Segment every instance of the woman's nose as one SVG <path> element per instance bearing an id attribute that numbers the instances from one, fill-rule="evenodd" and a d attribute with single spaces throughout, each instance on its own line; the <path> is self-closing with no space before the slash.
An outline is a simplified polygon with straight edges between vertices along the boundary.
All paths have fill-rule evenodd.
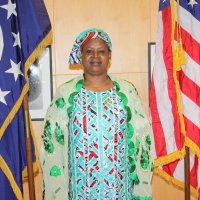
<path id="1" fill-rule="evenodd" d="M 93 53 L 93 57 L 98 57 L 99 55 L 98 51 L 94 51 Z"/>

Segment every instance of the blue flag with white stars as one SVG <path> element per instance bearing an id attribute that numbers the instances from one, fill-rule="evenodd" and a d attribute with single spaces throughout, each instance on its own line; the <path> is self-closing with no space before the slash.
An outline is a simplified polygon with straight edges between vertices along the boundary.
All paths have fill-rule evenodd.
<path id="1" fill-rule="evenodd" d="M 29 88 L 28 85 L 28 77 L 27 72 L 30 66 L 38 56 L 41 51 L 48 45 L 51 43 L 51 25 L 43 0 L 1 0 L 0 3 L 0 189 L 0 200 L 6 200 L 23 199 L 22 186 L 22 180 L 26 173 L 26 162 L 25 139 L 24 117 L 23 114 L 22 102 L 24 97 L 27 93 Z M 37 163 L 37 156 L 35 152 L 35 146 L 32 141 L 33 156 L 32 157 L 34 162 Z"/>

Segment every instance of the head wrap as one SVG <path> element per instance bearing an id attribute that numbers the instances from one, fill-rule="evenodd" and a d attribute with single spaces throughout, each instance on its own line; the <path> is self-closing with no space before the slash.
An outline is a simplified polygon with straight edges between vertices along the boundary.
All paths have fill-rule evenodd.
<path id="1" fill-rule="evenodd" d="M 81 55 L 81 51 L 83 47 L 89 40 L 97 38 L 101 39 L 107 44 L 110 51 L 112 51 L 112 44 L 110 39 L 107 33 L 106 33 L 102 30 L 94 28 L 83 31 L 83 32 L 80 33 L 78 37 L 76 39 L 69 57 L 69 64 L 81 64 L 81 60 L 80 59 Z"/>

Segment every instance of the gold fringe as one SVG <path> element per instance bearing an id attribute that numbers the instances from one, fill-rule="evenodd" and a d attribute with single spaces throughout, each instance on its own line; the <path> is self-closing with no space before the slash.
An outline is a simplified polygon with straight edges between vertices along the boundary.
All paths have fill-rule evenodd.
<path id="1" fill-rule="evenodd" d="M 179 83 L 178 82 L 176 72 L 177 74 L 176 68 L 175 70 L 175 65 L 173 62 L 173 69 L 174 67 L 173 74 L 176 90 L 177 98 L 177 102 L 178 110 L 181 126 L 181 132 L 185 137 L 186 135 L 185 126 L 182 112 L 182 108 L 181 104 L 180 95 Z M 172 35 L 171 44 L 172 48 L 173 58 L 175 58 L 174 40 L 174 31 L 175 27 L 174 10 L 174 0 L 170 0 L 171 7 L 172 23 Z"/>
<path id="2" fill-rule="evenodd" d="M 16 183 L 12 173 L 9 168 L 2 156 L 0 156 L 0 167 L 8 179 L 16 197 L 19 200 L 23 200 L 22 194 L 21 191 L 18 186 L 17 183 Z"/>
<path id="3" fill-rule="evenodd" d="M 199 146 L 190 139 L 191 138 L 186 137 L 186 141 L 185 142 L 187 143 L 185 143 L 188 148 L 189 146 L 189 148 L 193 153 L 197 155 L 197 156 L 200 161 L 200 150 Z"/>
<path id="4" fill-rule="evenodd" d="M 28 179 L 28 172 L 27 165 L 22 172 L 22 179 L 23 183 L 27 181 Z M 39 173 L 39 167 L 37 161 L 33 163 L 33 167 L 34 177 Z"/>
<path id="5" fill-rule="evenodd" d="M 185 183 L 181 181 L 180 181 L 173 177 L 168 174 L 162 170 L 158 168 L 154 168 L 154 174 L 156 174 L 160 176 L 169 183 L 174 184 L 172 185 L 179 187 L 177 188 L 184 189 L 185 187 Z M 195 197 L 198 198 L 198 190 L 191 186 L 190 187 L 191 194 Z"/>
<path id="6" fill-rule="evenodd" d="M 180 159 L 184 157 L 185 155 L 185 147 L 183 147 L 181 151 L 177 151 L 168 155 L 157 158 L 154 163 L 155 167 L 159 167 L 160 166 L 165 165 L 174 161 L 178 159 Z"/>

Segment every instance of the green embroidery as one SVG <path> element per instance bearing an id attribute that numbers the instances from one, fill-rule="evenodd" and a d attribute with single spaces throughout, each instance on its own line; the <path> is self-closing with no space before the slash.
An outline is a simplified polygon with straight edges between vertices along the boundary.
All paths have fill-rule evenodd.
<path id="1" fill-rule="evenodd" d="M 151 139 L 150 135 L 147 135 L 146 138 L 145 143 L 146 147 L 150 150 L 151 143 Z"/>
<path id="2" fill-rule="evenodd" d="M 134 133 L 134 129 L 132 125 L 129 123 L 127 124 L 128 130 L 127 138 L 130 139 L 132 138 Z"/>
<path id="3" fill-rule="evenodd" d="M 128 159 L 129 157 L 129 162 L 131 167 L 135 166 L 135 160 L 131 157 L 129 155 Z"/>
<path id="4" fill-rule="evenodd" d="M 131 175 L 130 176 L 133 181 L 133 184 L 138 185 L 140 182 L 137 174 L 131 173 Z"/>
<path id="5" fill-rule="evenodd" d="M 130 108 L 131 107 L 125 106 L 125 108 L 127 112 L 127 121 L 130 121 L 132 117 L 131 111 Z"/>
<path id="6" fill-rule="evenodd" d="M 70 96 L 68 100 L 69 103 L 72 104 L 73 104 L 73 101 L 74 97 L 79 93 L 77 92 L 73 92 Z"/>
<path id="7" fill-rule="evenodd" d="M 136 200 L 152 200 L 152 197 L 146 196 L 139 196 L 133 195 L 133 199 Z"/>
<path id="8" fill-rule="evenodd" d="M 135 171 L 136 167 L 136 166 L 137 165 L 133 164 L 130 169 L 130 173 L 133 173 Z"/>
<path id="9" fill-rule="evenodd" d="M 144 115 L 140 114 L 138 115 L 143 118 L 144 118 Z"/>
<path id="10" fill-rule="evenodd" d="M 84 80 L 82 79 L 80 80 L 76 83 L 76 89 L 77 91 L 70 94 L 68 101 L 70 104 L 70 105 L 67 110 L 68 117 L 70 118 L 71 113 L 73 109 L 73 100 L 76 94 L 77 95 L 80 91 L 81 90 L 83 83 L 84 85 Z"/>
<path id="11" fill-rule="evenodd" d="M 78 81 L 76 85 L 76 89 L 78 93 L 81 89 L 82 87 L 82 86 L 84 83 L 84 79 L 82 79 Z"/>
<path id="12" fill-rule="evenodd" d="M 149 164 L 149 158 L 148 151 L 145 151 L 142 147 L 142 153 L 140 161 L 141 166 L 144 170 L 148 168 Z"/>
<path id="13" fill-rule="evenodd" d="M 64 98 L 58 98 L 55 103 L 57 107 L 58 108 L 62 109 L 65 105 L 65 103 Z"/>
<path id="14" fill-rule="evenodd" d="M 133 181 L 136 179 L 136 174 L 135 173 L 131 173 L 130 176 Z"/>
<path id="15" fill-rule="evenodd" d="M 116 89 L 117 93 L 118 93 L 120 89 L 120 85 L 115 81 L 113 81 L 113 82 L 116 87 Z"/>
<path id="16" fill-rule="evenodd" d="M 48 119 L 45 123 L 44 130 L 44 136 L 50 138 L 51 140 L 52 136 L 51 129 L 51 125 L 49 120 Z"/>
<path id="17" fill-rule="evenodd" d="M 135 160 L 137 161 L 138 160 L 138 156 L 140 148 L 140 139 L 139 141 L 138 137 L 136 137 L 136 141 L 135 154 Z"/>
<path id="18" fill-rule="evenodd" d="M 135 146 L 133 142 L 134 141 L 128 140 L 128 144 L 129 148 L 135 148 Z"/>
<path id="19" fill-rule="evenodd" d="M 74 78 L 70 80 L 65 83 L 69 83 L 73 81 L 74 79 Z"/>
<path id="20" fill-rule="evenodd" d="M 126 105 L 128 102 L 128 100 L 125 94 L 121 92 L 118 92 L 118 96 L 122 99 L 123 105 Z"/>
<path id="21" fill-rule="evenodd" d="M 46 142 L 44 139 L 44 144 L 45 150 L 49 153 L 53 153 L 54 149 L 54 145 L 53 144 L 50 140 L 46 140 Z"/>
<path id="22" fill-rule="evenodd" d="M 56 193 L 57 193 L 62 189 L 60 187 L 56 189 L 55 192 Z"/>
<path id="23" fill-rule="evenodd" d="M 138 112 L 135 108 L 134 111 L 135 115 L 139 114 L 138 113 Z"/>
<path id="24" fill-rule="evenodd" d="M 135 149 L 133 148 L 128 150 L 128 155 L 131 156 L 135 153 Z"/>
<path id="25" fill-rule="evenodd" d="M 56 123 L 56 127 L 55 131 L 56 141 L 60 143 L 62 145 L 64 145 L 64 136 L 63 132 L 57 122 Z"/>
<path id="26" fill-rule="evenodd" d="M 151 172 L 155 171 L 154 170 L 154 163 L 152 161 L 151 168 Z"/>
<path id="27" fill-rule="evenodd" d="M 136 147 L 138 148 L 140 145 L 140 139 L 139 141 L 138 137 L 136 137 Z"/>
<path id="28" fill-rule="evenodd" d="M 62 175 L 61 174 L 61 172 L 59 167 L 55 165 L 51 168 L 50 172 L 50 176 L 54 176 L 54 177 Z"/>
<path id="29" fill-rule="evenodd" d="M 137 174 L 134 182 L 135 185 L 138 185 L 140 182 Z"/>
<path id="30" fill-rule="evenodd" d="M 73 107 L 71 105 L 67 110 L 68 116 L 69 118 L 73 109 Z"/>

